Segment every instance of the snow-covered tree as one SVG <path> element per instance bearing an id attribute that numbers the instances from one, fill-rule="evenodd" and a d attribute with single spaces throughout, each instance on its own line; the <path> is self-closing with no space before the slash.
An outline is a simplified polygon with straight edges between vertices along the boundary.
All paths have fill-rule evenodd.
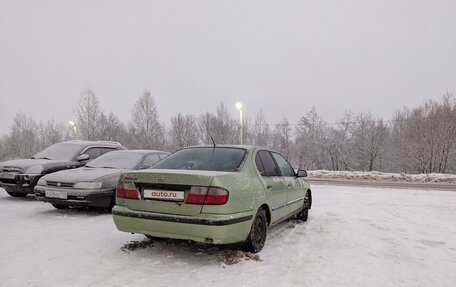
<path id="1" fill-rule="evenodd" d="M 132 147 L 136 148 L 153 149 L 163 149 L 165 144 L 165 127 L 160 122 L 154 98 L 151 94 L 150 90 L 146 89 L 140 98 L 136 101 L 132 110 L 132 116 L 129 127 L 130 136 L 133 140 L 132 143 Z"/>
<path id="2" fill-rule="evenodd" d="M 291 126 L 289 122 L 286 118 L 283 118 L 275 127 L 272 138 L 272 148 L 277 151 L 281 153 L 285 158 L 290 159 L 292 158 L 291 154 L 292 136 L 292 131 Z"/>
<path id="3" fill-rule="evenodd" d="M 103 127 L 104 123 L 103 120 L 105 116 L 102 111 L 100 105 L 99 101 L 94 92 L 89 88 L 83 91 L 83 92 L 78 100 L 78 103 L 76 113 L 77 122 L 76 123 L 76 128 L 79 138 L 86 140 L 99 140 L 103 139 Z"/>
<path id="4" fill-rule="evenodd" d="M 9 139 L 10 151 L 14 157 L 29 157 L 35 153 L 39 147 L 39 137 L 37 133 L 38 129 L 38 125 L 36 121 L 22 113 L 23 112 L 18 112 L 13 120 L 13 125 L 12 123 Z"/>
<path id="5" fill-rule="evenodd" d="M 354 167 L 356 170 L 369 171 L 376 169 L 381 169 L 381 159 L 383 155 L 385 142 L 388 135 L 388 129 L 382 119 L 374 119 L 371 113 L 360 113 L 355 119 L 353 124 L 351 126 L 351 135 L 352 157 L 356 163 Z"/>
<path id="6" fill-rule="evenodd" d="M 217 107 L 216 114 L 211 113 L 207 112 L 199 117 L 198 122 L 199 128 L 201 132 L 202 141 L 206 144 L 212 144 L 210 136 L 211 134 L 217 145 L 218 144 L 239 144 L 239 124 L 234 120 L 232 118 L 225 105 L 222 103 Z"/>
<path id="7" fill-rule="evenodd" d="M 53 119 L 44 122 L 40 122 L 38 131 L 39 145 L 39 149 L 43 149 L 50 145 L 70 139 L 70 133 L 69 129 L 62 124 L 57 122 Z"/>
<path id="8" fill-rule="evenodd" d="M 187 147 L 195 145 L 199 143 L 200 132 L 197 123 L 196 117 L 192 115 L 182 115 L 181 113 L 177 113 L 179 114 L 171 118 L 171 125 L 168 134 L 168 144 L 169 150 L 174 151 Z"/>
<path id="9" fill-rule="evenodd" d="M 315 107 L 312 107 L 308 114 L 306 116 L 302 116 L 298 124 L 295 129 L 295 142 L 294 146 L 296 155 L 296 160 L 299 167 L 310 169 L 321 169 L 325 167 L 325 156 L 323 148 L 326 143 L 324 139 L 326 129 L 323 119 L 318 114 Z"/>
<path id="10" fill-rule="evenodd" d="M 270 126 L 267 121 L 262 110 L 260 110 L 256 115 L 251 134 L 252 134 L 252 144 L 264 147 L 268 147 L 270 145 L 271 141 L 271 135 Z"/>

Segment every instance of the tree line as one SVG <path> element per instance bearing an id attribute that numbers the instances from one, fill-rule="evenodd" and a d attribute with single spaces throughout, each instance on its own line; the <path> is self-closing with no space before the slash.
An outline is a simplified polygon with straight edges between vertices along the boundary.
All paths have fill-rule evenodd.
<path id="1" fill-rule="evenodd" d="M 456 173 L 456 102 L 448 92 L 439 101 L 429 100 L 416 107 L 399 109 L 389 121 L 375 116 L 370 113 L 354 113 L 347 111 L 336 123 L 328 123 L 320 116 L 314 106 L 296 122 L 292 123 L 286 118 L 275 124 L 268 123 L 266 115 L 261 111 L 254 116 L 245 118 L 243 126 L 244 144 L 257 145 L 271 148 L 285 155 L 294 166 L 311 170 L 318 169 L 372 171 L 415 173 Z M 14 118 L 9 134 L 0 137 L 0 160 L 28 157 L 51 144 L 70 139 L 99 140 L 117 141 L 131 149 L 152 149 L 174 151 L 185 147 L 202 144 L 212 144 L 211 136 L 219 144 L 238 144 L 240 128 L 238 120 L 233 119 L 225 104 L 221 102 L 215 112 L 208 112 L 198 115 L 179 113 L 171 117 L 169 127 L 161 121 L 154 99 L 149 90 L 145 90 L 133 105 L 129 122 L 124 124 L 114 113 L 106 114 L 92 89 L 86 89 L 82 93 L 77 103 L 75 128 L 53 120 L 37 121 L 19 111 Z"/>

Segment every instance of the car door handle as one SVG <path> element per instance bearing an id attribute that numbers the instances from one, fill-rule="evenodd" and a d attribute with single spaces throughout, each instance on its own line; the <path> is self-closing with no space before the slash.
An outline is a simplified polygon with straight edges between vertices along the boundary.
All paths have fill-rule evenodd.
<path id="1" fill-rule="evenodd" d="M 272 185 L 267 185 L 266 187 L 269 189 L 273 188 L 272 187 Z"/>

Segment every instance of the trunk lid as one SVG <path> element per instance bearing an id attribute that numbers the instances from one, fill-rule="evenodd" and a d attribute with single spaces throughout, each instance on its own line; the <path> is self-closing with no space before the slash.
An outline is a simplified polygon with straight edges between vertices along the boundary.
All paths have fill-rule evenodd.
<path id="1" fill-rule="evenodd" d="M 196 216 L 200 214 L 202 209 L 203 205 L 185 203 L 191 187 L 196 186 L 209 187 L 214 177 L 229 174 L 229 172 L 203 171 L 189 170 L 158 170 L 146 170 L 134 172 L 130 172 L 123 175 L 121 181 L 124 182 L 133 182 L 140 193 L 141 197 L 139 200 L 126 200 L 126 205 L 133 210 L 176 215 Z M 183 200 L 154 199 L 146 197 L 153 192 L 161 192 L 159 191 L 172 192 L 183 194 Z"/>

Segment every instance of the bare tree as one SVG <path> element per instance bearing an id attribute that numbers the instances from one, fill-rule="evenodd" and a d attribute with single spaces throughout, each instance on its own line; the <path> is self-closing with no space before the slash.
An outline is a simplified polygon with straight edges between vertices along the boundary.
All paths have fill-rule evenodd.
<path id="1" fill-rule="evenodd" d="M 0 137 L 0 160 L 5 160 L 12 159 L 13 157 L 13 152 L 11 148 L 10 139 L 11 138 L 7 135 L 4 135 Z"/>
<path id="2" fill-rule="evenodd" d="M 215 133 L 217 138 L 220 143 L 233 144 L 239 144 L 239 123 L 231 118 L 231 116 L 227 109 L 226 105 L 222 103 L 217 107 L 216 118 L 216 128 Z"/>
<path id="3" fill-rule="evenodd" d="M 352 159 L 349 153 L 350 149 L 349 146 L 348 141 L 350 137 L 349 129 L 352 119 L 352 114 L 350 111 L 346 111 L 344 117 L 338 121 L 336 127 L 327 127 L 324 137 L 322 145 L 324 149 L 329 157 L 329 169 L 334 170 L 350 170 L 352 165 Z"/>
<path id="4" fill-rule="evenodd" d="M 215 115 L 209 112 L 207 112 L 199 117 L 198 121 L 202 139 L 203 143 L 208 144 L 212 143 L 210 136 L 211 135 L 217 144 L 235 144 L 239 143 L 239 138 L 238 133 L 239 129 L 238 124 L 235 120 L 232 119 L 225 105 L 222 103 L 217 107 L 217 111 Z"/>
<path id="5" fill-rule="evenodd" d="M 388 157 L 388 165 L 386 169 L 393 172 L 409 172 L 416 164 L 414 160 L 415 156 L 412 151 L 412 143 L 408 141 L 407 137 L 408 123 L 408 112 L 405 108 L 403 111 L 398 110 L 393 117 L 390 124 L 391 128 L 390 132 L 390 136 L 386 144 L 389 151 L 386 156 Z"/>
<path id="6" fill-rule="evenodd" d="M 154 99 L 151 94 L 150 90 L 146 89 L 136 102 L 132 110 L 132 119 L 129 128 L 130 135 L 134 140 L 131 145 L 136 148 L 155 149 L 163 149 L 165 142 L 165 127 L 160 123 L 157 110 Z"/>
<path id="7" fill-rule="evenodd" d="M 375 162 L 381 158 L 386 137 L 388 136 L 388 130 L 382 119 L 375 120 L 370 113 L 360 113 L 355 119 L 355 121 L 351 127 L 351 132 L 352 136 L 351 143 L 353 147 L 353 152 L 352 157 L 356 159 L 357 165 L 355 169 L 365 171 L 373 171 Z M 381 169 L 380 162 L 377 161 L 377 168 Z"/>
<path id="8" fill-rule="evenodd" d="M 200 132 L 197 123 L 196 118 L 192 115 L 182 115 L 181 113 L 177 113 L 179 114 L 171 118 L 171 126 L 168 134 L 169 150 L 173 151 L 184 148 L 189 146 L 196 145 L 199 143 Z"/>
<path id="9" fill-rule="evenodd" d="M 212 144 L 211 136 L 216 142 L 217 140 L 216 138 L 214 139 L 213 131 L 216 129 L 216 124 L 217 120 L 215 115 L 209 112 L 207 112 L 204 114 L 199 116 L 198 119 L 198 126 L 200 131 L 201 141 L 205 144 Z"/>
<path id="10" fill-rule="evenodd" d="M 297 162 L 300 167 L 304 167 L 312 169 L 323 169 L 325 162 L 325 158 L 323 149 L 325 129 L 325 124 L 322 119 L 318 114 L 315 107 L 312 108 L 307 115 L 302 117 L 295 129 L 295 146 L 297 157 Z"/>
<path id="11" fill-rule="evenodd" d="M 9 139 L 9 143 L 13 157 L 28 157 L 32 155 L 38 151 L 39 145 L 39 141 L 37 133 L 38 125 L 32 118 L 28 117 L 23 113 L 19 111 L 14 118 Z"/>
<path id="12" fill-rule="evenodd" d="M 401 143 L 405 146 L 404 150 L 406 161 L 411 168 L 411 172 L 429 173 L 433 172 L 444 173 L 453 168 L 449 164 L 452 160 L 456 135 L 456 106 L 450 94 L 446 94 L 443 98 L 441 102 L 432 101 L 428 101 L 423 105 L 410 110 L 406 109 L 400 112 L 402 123 L 395 123 L 395 129 L 401 131 L 398 136 Z"/>
<path id="13" fill-rule="evenodd" d="M 102 139 L 103 135 L 103 118 L 105 117 L 101 109 L 98 99 L 90 88 L 86 88 L 83 92 L 78 100 L 78 105 L 76 113 L 77 121 L 77 131 L 80 138 L 87 140 L 98 140 Z"/>
<path id="14" fill-rule="evenodd" d="M 254 131 L 252 123 L 250 117 L 247 115 L 243 115 L 243 123 L 242 127 L 243 133 L 243 144 L 246 145 L 254 145 Z M 239 133 L 240 129 L 239 127 L 238 129 L 238 137 L 240 137 Z M 235 121 L 235 122 L 240 128 L 240 124 L 239 123 Z"/>
<path id="15" fill-rule="evenodd" d="M 253 123 L 246 117 L 244 123 L 244 143 L 249 144 L 271 147 L 284 155 L 296 166 L 312 169 L 355 170 L 372 170 L 417 173 L 456 173 L 456 102 L 448 92 L 440 101 L 428 101 L 416 107 L 399 109 L 393 118 L 387 122 L 380 118 L 374 118 L 371 113 L 361 113 L 355 116 L 349 111 L 335 124 L 329 124 L 325 122 L 314 107 L 305 115 L 301 117 L 295 127 L 285 118 L 277 124 L 270 125 L 262 111 L 257 114 Z M 178 114 L 171 118 L 170 130 L 166 133 L 165 125 L 160 123 L 154 99 L 149 91 L 145 90 L 132 109 L 132 115 L 128 129 L 114 113 L 107 115 L 102 111 L 99 101 L 91 89 L 87 89 L 82 93 L 77 105 L 77 130 L 81 138 L 92 140 L 109 140 L 118 141 L 130 148 L 167 149 L 172 151 L 185 147 L 201 143 L 212 144 L 211 134 L 217 144 L 237 144 L 239 140 L 239 122 L 232 118 L 226 106 L 222 102 L 215 112 L 208 112 L 199 116 Z M 50 145 L 70 138 L 69 127 L 54 121 L 38 122 L 22 113 L 16 113 L 9 135 L 0 136 L 0 159 L 27 157 Z"/>
<path id="16" fill-rule="evenodd" d="M 270 127 L 264 115 L 262 110 L 260 110 L 257 114 L 255 120 L 252 131 L 252 139 L 253 137 L 252 144 L 260 146 L 267 147 L 269 146 L 271 141 L 270 136 Z"/>
<path id="17" fill-rule="evenodd" d="M 292 134 L 291 131 L 291 127 L 289 121 L 285 118 L 283 118 L 276 126 L 273 133 L 273 141 L 272 146 L 274 150 L 276 150 L 282 154 L 288 159 L 291 159 L 292 157 L 290 153 L 291 151 L 291 143 L 292 145 L 291 138 Z"/>
<path id="18" fill-rule="evenodd" d="M 114 141 L 119 142 L 123 144 L 128 146 L 129 140 L 128 132 L 125 126 L 116 115 L 111 112 L 107 117 L 103 113 L 101 117 L 101 122 L 103 123 L 102 127 L 103 140 Z"/>
<path id="19" fill-rule="evenodd" d="M 40 122 L 38 131 L 39 145 L 39 149 L 43 149 L 46 147 L 56 143 L 61 142 L 70 138 L 70 134 L 68 129 L 62 123 L 58 123 L 53 119 L 44 122 Z"/>

